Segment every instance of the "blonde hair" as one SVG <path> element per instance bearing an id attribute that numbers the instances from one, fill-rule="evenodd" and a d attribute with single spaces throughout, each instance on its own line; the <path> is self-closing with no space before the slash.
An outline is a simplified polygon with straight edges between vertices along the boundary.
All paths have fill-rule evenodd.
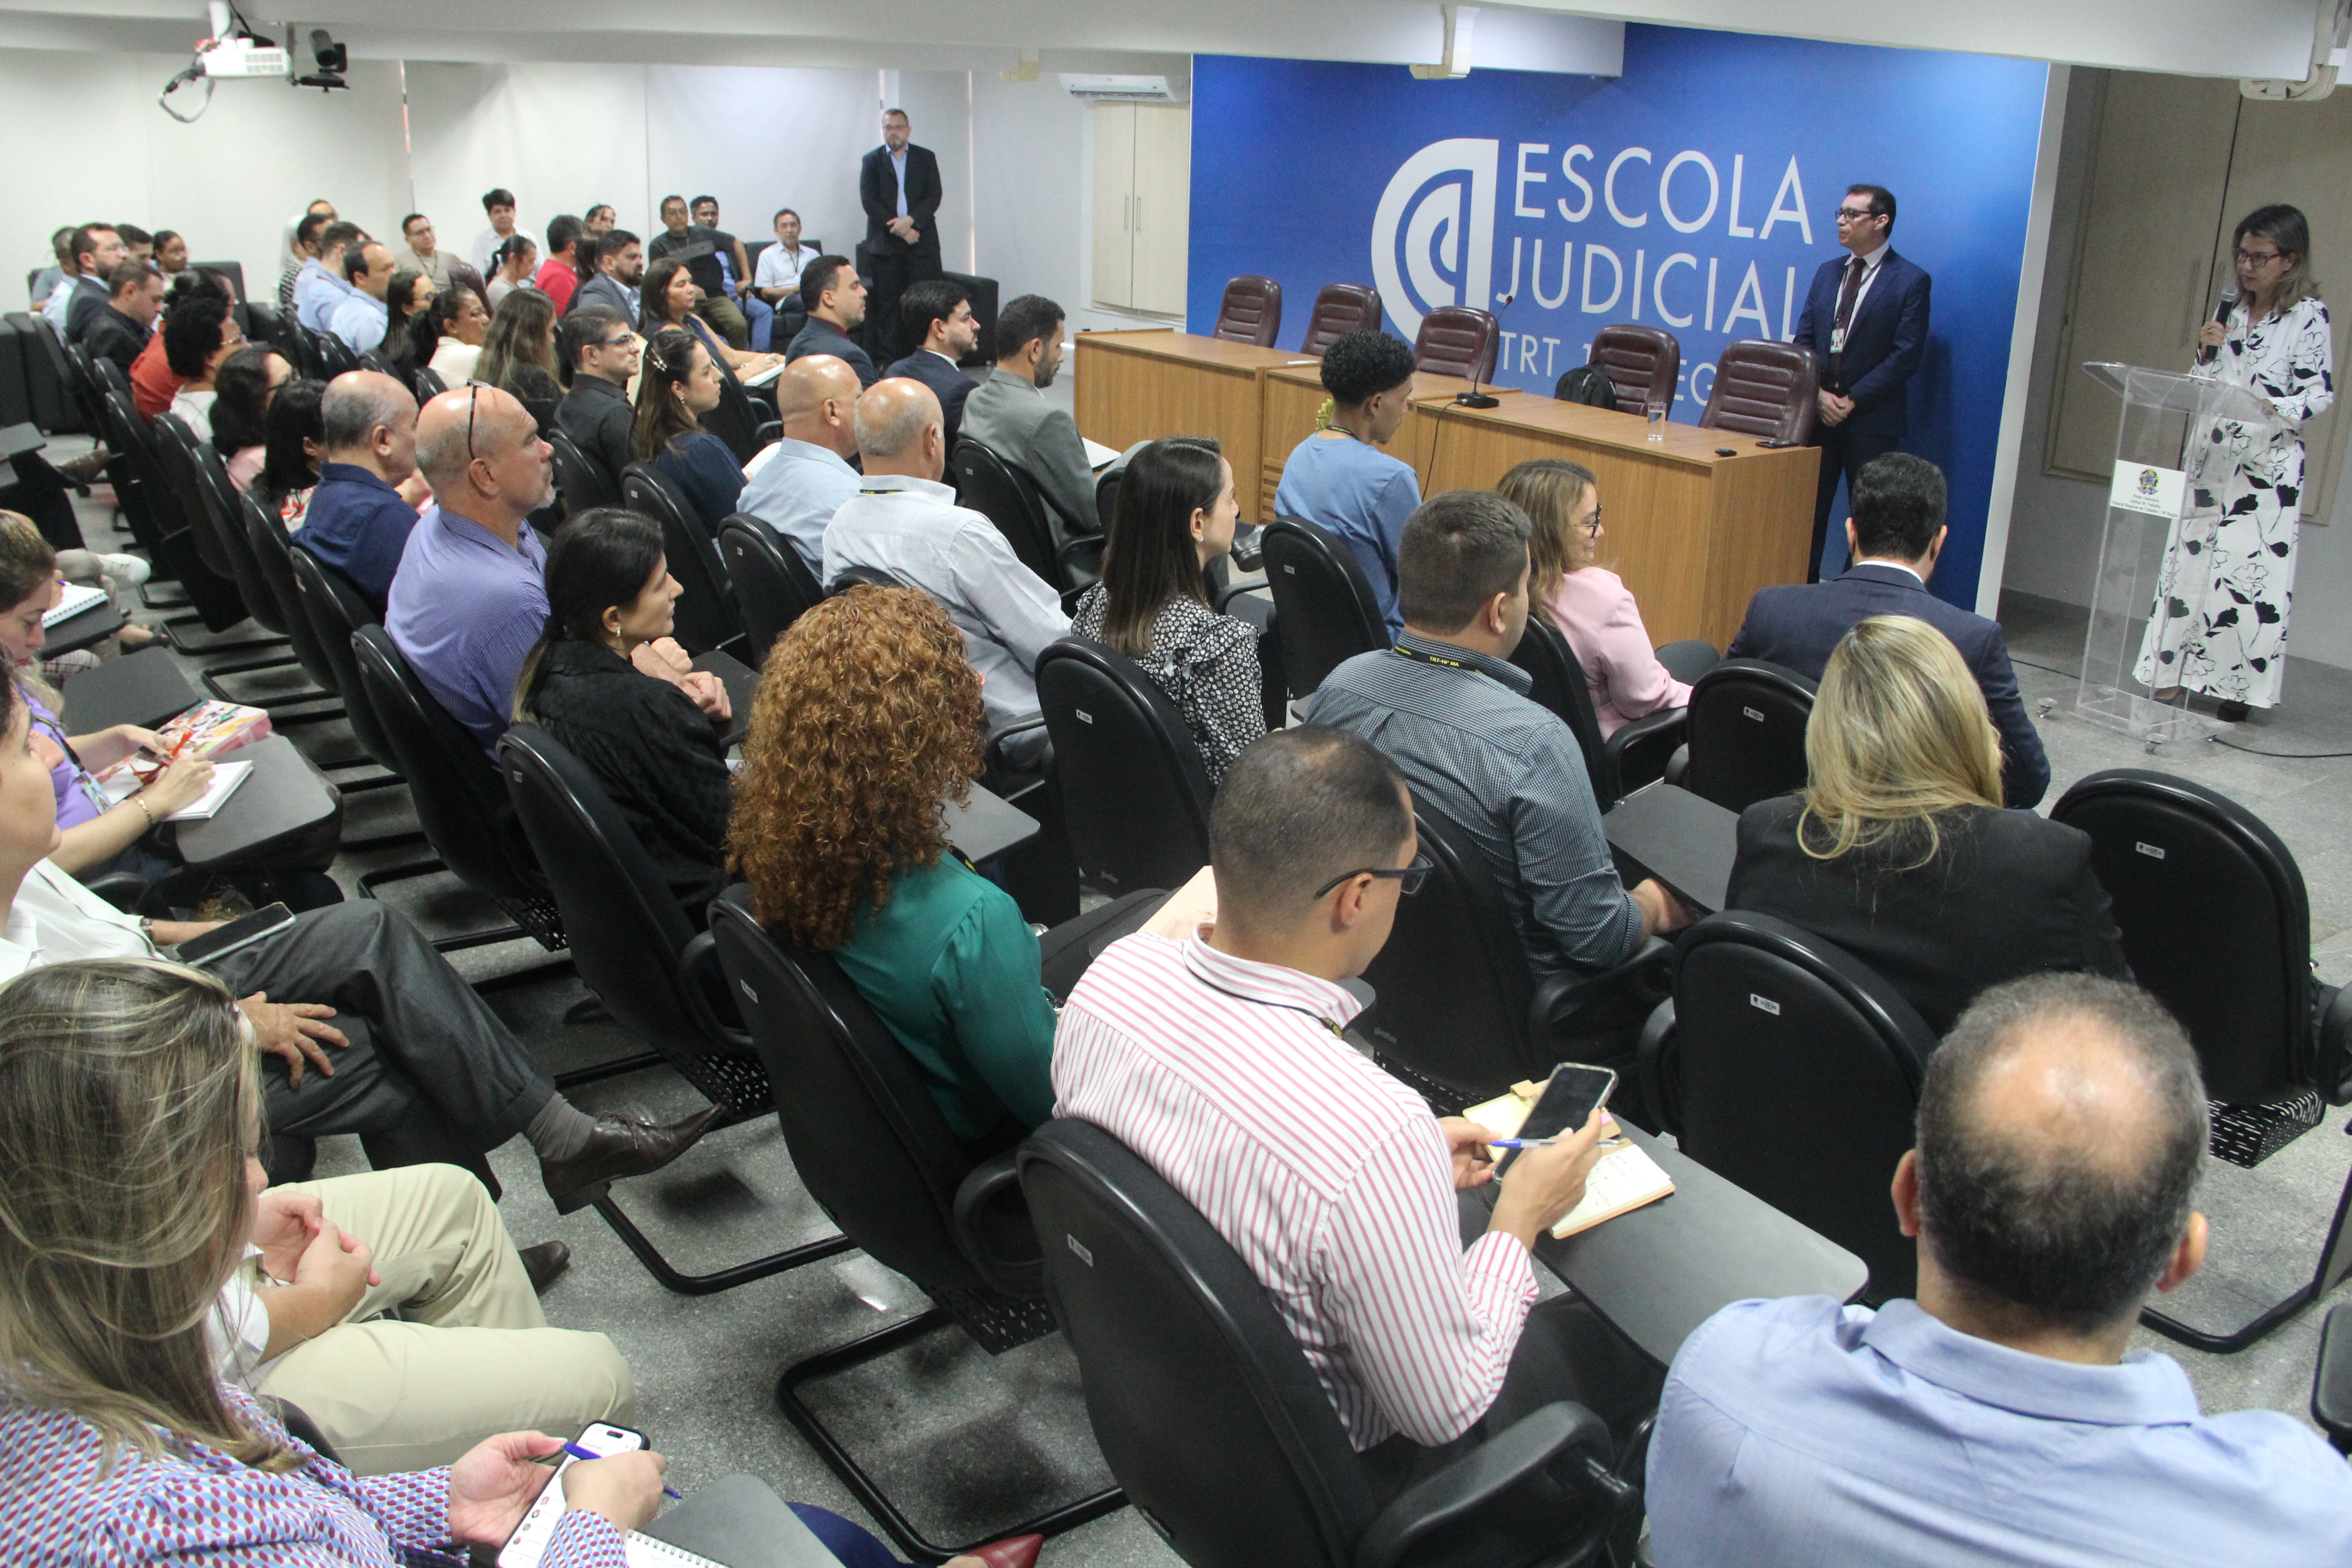
<path id="1" fill-rule="evenodd" d="M 1531 521 L 1529 599 L 1551 620 L 1548 601 L 1567 574 L 1595 564 L 1593 538 L 1571 523 L 1587 493 L 1597 485 L 1597 477 L 1586 467 L 1563 459 L 1549 458 L 1523 461 L 1506 473 L 1496 487 L 1498 493 L 1525 511 Z"/>
<path id="2" fill-rule="evenodd" d="M 222 1288 L 242 1258 L 252 1223 L 245 1164 L 261 1124 L 261 1090 L 236 999 L 216 980 L 192 969 L 150 961 L 78 961 L 32 970 L 0 989 L 0 1369 L 14 1401 L 70 1413 L 108 1439 L 108 1463 L 123 1448 L 157 1456 L 167 1443 L 204 1443 L 264 1470 L 286 1471 L 301 1462 L 292 1450 L 248 1426 L 223 1394 L 205 1329 Z"/>
<path id="3" fill-rule="evenodd" d="M 1866 617 L 1847 632 L 1829 658 L 1805 735 L 1809 779 L 1797 837 L 1807 855 L 1825 860 L 1923 828 L 1925 852 L 1906 869 L 1927 864 L 1938 851 L 1936 815 L 1959 806 L 2002 805 L 2000 744 L 1980 689 L 1948 638 L 1913 616 Z M 1817 847 L 1807 828 L 1827 836 L 1826 847 Z"/>

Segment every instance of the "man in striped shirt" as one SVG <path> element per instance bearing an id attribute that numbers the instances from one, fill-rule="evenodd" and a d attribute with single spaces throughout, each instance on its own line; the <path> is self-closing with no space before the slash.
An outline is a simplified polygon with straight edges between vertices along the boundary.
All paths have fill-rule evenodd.
<path id="1" fill-rule="evenodd" d="M 1345 732 L 1307 725 L 1269 734 L 1240 755 L 1219 789 L 1210 826 L 1215 917 L 1181 942 L 1148 930 L 1112 944 L 1087 970 L 1062 1012 L 1052 1068 L 1059 1114 L 1090 1121 L 1121 1140 L 1200 1210 L 1253 1268 L 1318 1373 L 1352 1444 L 1401 1484 L 1428 1456 L 1487 1419 L 1493 1430 L 1552 1399 L 1580 1399 L 1622 1430 L 1654 1400 L 1660 1379 L 1583 1306 L 1560 1297 L 1538 1309 L 1529 1251 L 1538 1234 L 1579 1202 L 1596 1153 L 1600 1118 L 1555 1146 L 1527 1151 L 1500 1186 L 1487 1232 L 1465 1251 L 1455 1190 L 1491 1182 L 1484 1129 L 1457 1117 L 1444 1120 L 1339 1037 L 1359 1005 L 1337 982 L 1361 973 L 1388 938 L 1399 897 L 1423 874 L 1402 779 L 1372 746 Z"/>

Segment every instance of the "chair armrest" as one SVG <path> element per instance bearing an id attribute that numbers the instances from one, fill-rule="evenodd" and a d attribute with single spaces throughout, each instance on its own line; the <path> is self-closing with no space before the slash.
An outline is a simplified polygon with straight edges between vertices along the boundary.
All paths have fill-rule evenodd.
<path id="1" fill-rule="evenodd" d="M 975 1167 L 960 1184 L 954 1199 L 952 1224 L 957 1245 L 991 1289 L 1021 1300 L 1037 1300 L 1045 1297 L 1042 1249 L 1017 1180 L 1014 1151 L 1007 1151 Z"/>
<path id="2" fill-rule="evenodd" d="M 1376 1516 L 1359 1540 L 1353 1568 L 1402 1568 L 1441 1540 L 1469 1538 L 1493 1546 L 1487 1560 L 1518 1562 L 1542 1551 L 1544 1562 L 1576 1562 L 1611 1532 L 1624 1513 L 1638 1505 L 1639 1492 L 1612 1474 L 1603 1460 L 1611 1447 L 1606 1426 L 1581 1405 L 1558 1401 L 1535 1411 L 1402 1493 Z M 1563 1489 L 1583 1504 L 1568 1519 L 1542 1504 Z"/>
<path id="3" fill-rule="evenodd" d="M 1669 1058 L 1675 1026 L 1675 1011 L 1671 996 L 1658 1005 L 1644 1026 L 1636 1049 L 1636 1070 L 1645 1105 L 1661 1131 L 1681 1137 L 1678 1101 L 1671 1079 Z"/>
<path id="4" fill-rule="evenodd" d="M 2352 1456 L 2352 1304 L 2340 1304 L 2331 1309 L 2324 1321 L 2311 1401 L 2312 1415 L 2338 1451 Z"/>
<path id="5" fill-rule="evenodd" d="M 714 934 L 707 930 L 696 934 L 682 951 L 678 964 L 680 986 L 696 1024 L 713 1044 L 748 1055 L 757 1054 L 755 1043 L 743 1026 L 718 955 Z"/>
<path id="6" fill-rule="evenodd" d="M 1663 777 L 1665 783 L 1685 788 L 1690 760 L 1689 747 L 1686 742 L 1678 746 L 1668 759 Z"/>
<path id="7" fill-rule="evenodd" d="M 1674 946 L 1661 938 L 1649 937 L 1633 957 L 1614 968 L 1595 975 L 1556 974 L 1537 984 L 1530 1005 L 1529 1039 L 1538 1042 L 1552 1037 L 1579 1011 L 1603 999 L 1629 1000 L 1645 1013 L 1671 994 Z"/>
<path id="8" fill-rule="evenodd" d="M 85 883 L 88 889 L 117 910 L 127 913 L 135 911 L 150 886 L 147 880 L 129 871 L 117 870 L 106 873 Z"/>
<path id="9" fill-rule="evenodd" d="M 2315 982 L 2314 1059 L 2314 1085 L 2330 1105 L 2342 1106 L 2352 1102 L 2352 988 L 2317 986 Z"/>
<path id="10" fill-rule="evenodd" d="M 1621 797 L 1665 775 L 1675 752 L 1686 742 L 1688 727 L 1687 707 L 1663 709 L 1624 724 L 1604 742 L 1603 752 L 1614 763 Z"/>
<path id="11" fill-rule="evenodd" d="M 1005 761 L 1003 752 L 1003 743 L 1014 735 L 1044 727 L 1045 721 L 1041 712 L 1022 717 L 987 733 L 983 749 L 983 767 L 988 773 L 995 774 L 1029 773 L 1032 770 L 1013 768 Z M 1050 771 L 1049 760 L 1044 771 Z M 1050 748 L 1046 755 L 1050 760 Z"/>

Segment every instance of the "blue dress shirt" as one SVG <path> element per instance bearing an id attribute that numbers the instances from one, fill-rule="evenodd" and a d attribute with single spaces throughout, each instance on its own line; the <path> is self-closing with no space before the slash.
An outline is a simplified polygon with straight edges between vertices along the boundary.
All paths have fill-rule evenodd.
<path id="1" fill-rule="evenodd" d="M 1397 599 L 1397 549 L 1404 523 L 1420 503 L 1417 479 L 1410 466 L 1359 439 L 1315 435 L 1302 441 L 1286 462 L 1276 499 L 1276 514 L 1312 521 L 1338 535 L 1354 554 L 1368 579 L 1392 638 L 1402 630 L 1402 620 Z"/>
<path id="2" fill-rule="evenodd" d="M 394 580 L 384 623 L 387 632 L 427 689 L 476 737 L 493 762 L 495 742 L 510 722 L 513 690 L 524 658 L 544 630 L 549 609 L 543 584 L 545 552 L 533 528 L 524 525 L 514 547 L 473 520 L 446 510 L 436 502 L 417 521 Z"/>
<path id="3" fill-rule="evenodd" d="M 814 574 L 823 572 L 824 531 L 841 504 L 859 492 L 861 476 L 830 448 L 786 437 L 774 444 L 774 449 L 745 488 L 737 503 L 740 510 L 763 521 L 795 549 Z"/>
<path id="4" fill-rule="evenodd" d="M 362 290 L 354 289 L 336 304 L 330 316 L 330 331 L 357 353 L 365 353 L 381 345 L 384 342 L 388 321 L 388 305 Z"/>
<path id="5" fill-rule="evenodd" d="M 1685 1341 L 1668 1376 L 1648 1458 L 1647 1504 L 1659 1563 L 1781 1568 L 1865 1563 L 1879 1568 L 1992 1563 L 2035 1565 L 2259 1563 L 2270 1568 L 2352 1563 L 2352 1469 L 2311 1431 L 2271 1409 L 2203 1417 L 2186 1375 L 2169 1356 L 2133 1350 L 2118 1366 L 2084 1365 L 2030 1354 L 1955 1331 L 1906 1299 L 1876 1311 L 1815 1297 L 1734 1303 Z"/>
<path id="6" fill-rule="evenodd" d="M 357 465 L 325 462 L 300 529 L 291 541 L 348 578 L 381 616 L 386 607 L 390 588 L 418 516 L 392 486 L 369 470 Z"/>
<path id="7" fill-rule="evenodd" d="M 313 259 L 307 261 L 296 278 L 296 320 L 313 331 L 330 332 L 335 310 L 357 291 L 344 279 Z"/>

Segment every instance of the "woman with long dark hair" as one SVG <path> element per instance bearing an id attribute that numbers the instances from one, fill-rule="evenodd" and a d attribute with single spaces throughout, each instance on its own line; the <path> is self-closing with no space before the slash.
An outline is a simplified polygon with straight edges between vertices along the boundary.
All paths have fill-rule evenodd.
<path id="1" fill-rule="evenodd" d="M 667 326 L 691 331 L 718 362 L 740 373 L 756 373 L 778 362 L 780 354 L 735 350 L 711 330 L 693 308 L 700 292 L 685 263 L 675 258 L 665 258 L 650 264 L 640 285 L 640 331 L 649 335 Z"/>
<path id="2" fill-rule="evenodd" d="M 1256 631 L 1245 622 L 1211 610 L 1203 591 L 1203 572 L 1231 549 L 1238 510 L 1234 473 L 1213 438 L 1178 437 L 1151 442 L 1129 461 L 1119 489 L 1105 552 L 1102 578 L 1078 602 L 1071 629 L 1133 659 L 1181 708 L 1213 782 L 1220 779 L 1240 752 L 1265 732 Z"/>
<path id="3" fill-rule="evenodd" d="M 656 330 L 646 345 L 638 387 L 635 439 L 637 460 L 653 464 L 684 493 L 703 526 L 715 536 L 719 522 L 736 508 L 746 481 L 729 447 L 702 428 L 699 417 L 719 406 L 723 376 L 702 339 L 675 325 Z"/>
<path id="4" fill-rule="evenodd" d="M 494 269 L 487 284 L 488 300 L 492 312 L 514 290 L 531 287 L 531 278 L 537 268 L 537 245 L 527 234 L 516 233 L 501 242 L 493 256 Z"/>
<path id="5" fill-rule="evenodd" d="M 248 490 L 265 468 L 268 410 L 278 390 L 297 374 L 293 366 L 271 347 L 249 343 L 228 356 L 215 375 L 215 396 L 208 416 L 212 444 L 221 456 L 231 484 L 241 494 Z"/>
<path id="6" fill-rule="evenodd" d="M 413 343 L 410 353 L 414 362 L 432 369 L 448 388 L 463 385 L 473 379 L 491 319 L 480 298 L 470 287 L 452 284 L 435 294 L 429 307 L 411 319 Z"/>
<path id="7" fill-rule="evenodd" d="M 428 317 L 435 291 L 430 275 L 408 268 L 397 268 L 386 289 L 387 324 L 381 350 L 406 379 L 431 356 L 418 356 L 417 322 Z"/>
<path id="8" fill-rule="evenodd" d="M 317 485 L 325 451 L 321 405 L 326 384 L 316 380 L 301 379 L 282 384 L 273 399 L 268 419 L 264 465 L 257 481 L 265 505 L 274 510 L 289 532 L 297 531 L 305 523 L 310 499 Z"/>
<path id="9" fill-rule="evenodd" d="M 553 335 L 556 315 L 551 300 L 535 288 L 512 290 L 494 308 L 472 380 L 509 392 L 533 415 L 542 437 L 554 428 L 553 416 L 567 379 L 554 347 Z"/>

